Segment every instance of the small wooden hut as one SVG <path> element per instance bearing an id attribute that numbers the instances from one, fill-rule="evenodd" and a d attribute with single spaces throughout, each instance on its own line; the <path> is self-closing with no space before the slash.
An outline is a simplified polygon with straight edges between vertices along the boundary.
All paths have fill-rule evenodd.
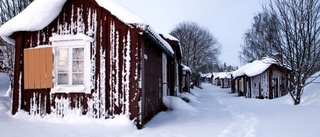
<path id="1" fill-rule="evenodd" d="M 265 99 L 263 98 L 270 99 L 277 98 L 285 95 L 289 92 L 287 90 L 290 86 L 290 69 L 283 66 L 278 65 L 274 59 L 268 58 L 263 58 L 262 60 L 258 60 L 239 68 L 238 70 L 234 71 L 232 75 L 234 78 L 232 83 L 234 84 L 231 89 L 233 92 L 237 92 L 239 96 L 244 96 L 248 98 L 256 98 Z"/>
<path id="2" fill-rule="evenodd" d="M 0 36 L 9 43 L 14 44 L 16 48 L 12 108 L 12 115 L 21 110 L 27 111 L 32 115 L 44 115 L 52 114 L 62 116 L 73 114 L 78 115 L 84 115 L 95 118 L 112 118 L 118 115 L 129 115 L 130 119 L 134 120 L 139 129 L 155 115 L 164 109 L 162 97 L 173 91 L 175 83 L 170 80 L 174 72 L 171 62 L 175 61 L 174 52 L 168 43 L 163 39 L 143 20 L 111 0 L 106 1 L 98 0 L 38 0 L 31 3 L 24 11 L 0 27 Z"/>

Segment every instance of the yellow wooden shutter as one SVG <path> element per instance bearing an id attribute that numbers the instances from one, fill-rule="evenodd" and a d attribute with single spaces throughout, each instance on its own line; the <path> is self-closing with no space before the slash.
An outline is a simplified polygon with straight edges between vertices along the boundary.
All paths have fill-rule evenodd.
<path id="1" fill-rule="evenodd" d="M 36 48 L 24 49 L 24 89 L 36 89 L 51 88 L 53 87 L 52 78 L 53 78 L 52 74 L 53 60 L 52 51 L 52 47 L 46 47 L 44 48 Z"/>

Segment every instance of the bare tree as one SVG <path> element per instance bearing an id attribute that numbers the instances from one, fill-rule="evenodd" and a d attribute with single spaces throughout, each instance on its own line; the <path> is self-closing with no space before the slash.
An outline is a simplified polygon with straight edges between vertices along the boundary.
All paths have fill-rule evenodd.
<path id="1" fill-rule="evenodd" d="M 303 87 L 313 81 L 307 81 L 308 78 L 316 72 L 320 61 L 320 38 L 319 40 L 320 32 L 319 20 L 320 18 L 320 5 L 319 0 L 276 0 L 273 4 L 270 0 L 269 12 L 272 14 L 277 16 L 278 20 L 278 29 L 281 35 L 281 43 L 276 49 L 282 56 L 283 64 L 288 65 L 292 69 L 293 75 L 293 89 L 289 92 L 293 99 L 295 105 L 300 104 L 301 98 L 302 93 L 303 95 Z"/>
<path id="2" fill-rule="evenodd" d="M 279 39 L 279 32 L 277 29 L 277 17 L 266 12 L 263 12 L 258 14 L 254 17 L 254 21 L 251 27 L 251 29 L 248 29 L 244 35 L 244 43 L 245 44 L 241 45 L 242 50 L 240 53 L 240 60 L 244 61 L 243 62 L 243 63 L 247 63 L 251 62 L 255 60 L 261 59 L 264 57 L 275 57 L 278 53 L 273 49 L 278 45 L 280 44 Z"/>
<path id="3" fill-rule="evenodd" d="M 319 70 L 320 60 L 320 25 L 319 23 L 320 19 L 320 4 L 319 0 L 276 0 L 272 1 L 270 0 L 269 5 L 264 6 L 264 13 L 268 16 L 267 20 L 262 20 L 262 29 L 256 29 L 261 28 L 253 25 L 252 29 L 245 34 L 245 47 L 255 46 L 260 48 L 253 50 L 249 48 L 242 52 L 242 57 L 246 57 L 243 54 L 251 53 L 255 53 L 263 55 L 271 56 L 277 53 L 278 57 L 278 63 L 291 69 L 292 73 L 292 88 L 288 89 L 289 92 L 293 100 L 295 105 L 300 104 L 304 86 L 310 84 L 313 80 L 308 81 L 309 78 Z M 318 76 L 312 78 L 317 78 Z M 264 35 L 257 35 L 262 34 Z"/>
<path id="4" fill-rule="evenodd" d="M 14 51 L 15 49 L 13 45 L 7 44 L 2 40 L 0 40 L 0 68 L 3 70 L 0 70 L 1 71 L 5 72 L 9 77 L 10 81 L 12 80 L 13 76 L 14 57 L 14 52 L 16 51 Z"/>
<path id="5" fill-rule="evenodd" d="M 206 28 L 202 27 L 200 27 L 197 23 L 193 22 L 183 22 L 181 23 L 180 23 L 172 30 L 170 34 L 175 37 L 179 39 L 182 49 L 183 54 L 182 63 L 188 66 L 195 72 L 204 72 L 213 65 L 218 63 L 218 56 L 220 53 L 220 45 L 217 40 Z"/>

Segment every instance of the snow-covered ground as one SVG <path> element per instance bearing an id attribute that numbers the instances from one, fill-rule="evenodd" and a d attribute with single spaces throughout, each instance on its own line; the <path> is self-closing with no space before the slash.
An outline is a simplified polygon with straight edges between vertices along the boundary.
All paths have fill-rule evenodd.
<path id="1" fill-rule="evenodd" d="M 131 121 L 127 120 L 127 116 L 121 116 L 111 120 L 94 120 L 83 117 L 73 118 L 67 118 L 63 120 L 52 117 L 48 117 L 44 119 L 32 117 L 20 112 L 15 116 L 10 116 L 10 100 L 8 96 L 5 96 L 7 89 L 2 84 L 0 88 L 0 136 L 10 137 L 13 136 L 21 136 L 40 137 L 44 136 L 51 137 L 62 136 L 66 137 L 70 136 L 85 137 L 90 136 L 113 137 L 192 137 L 200 136 L 203 137 L 288 137 L 316 137 L 320 136 L 320 132 L 318 130 L 320 126 L 320 85 L 313 84 L 305 88 L 305 93 L 301 105 L 294 106 L 289 95 L 278 99 L 270 100 L 247 99 L 242 97 L 238 97 L 234 94 L 229 93 L 230 89 L 224 89 L 208 84 L 202 84 L 203 89 L 192 89 L 193 97 L 189 94 L 182 94 L 191 101 L 187 104 L 179 98 L 173 97 L 169 97 L 165 98 L 165 104 L 174 109 L 168 111 L 159 113 L 141 130 L 137 130 L 133 125 Z M 4 75 L 0 74 L 0 83 L 8 82 L 3 79 Z"/>

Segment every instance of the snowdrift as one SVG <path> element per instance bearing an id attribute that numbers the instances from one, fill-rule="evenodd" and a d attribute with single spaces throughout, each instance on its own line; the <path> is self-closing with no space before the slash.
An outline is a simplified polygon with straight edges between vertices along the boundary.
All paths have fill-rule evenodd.
<path id="1" fill-rule="evenodd" d="M 318 77 L 311 83 L 305 86 L 304 89 L 303 93 L 301 97 L 301 104 L 300 102 L 299 106 L 320 106 L 320 77 Z M 275 99 L 274 98 L 272 102 L 269 103 L 282 103 L 290 105 L 293 105 L 294 103 L 291 96 L 290 96 L 288 92 L 288 95 Z M 312 76 L 308 80 L 314 79 L 316 76 L 320 74 L 320 72 L 318 72 Z"/>
<path id="2" fill-rule="evenodd" d="M 317 78 L 313 81 L 314 82 L 308 85 L 304 88 L 304 94 L 302 96 L 301 105 L 313 105 L 320 106 L 320 77 Z M 318 72 L 312 76 L 309 80 L 313 78 L 314 77 L 318 76 L 320 73 L 320 72 Z"/>
<path id="3" fill-rule="evenodd" d="M 6 94 L 10 84 L 9 77 L 4 73 L 0 72 L 0 96 L 6 96 Z"/>
<path id="4" fill-rule="evenodd" d="M 1 73 L 0 71 L 0 110 L 2 110 L 6 111 L 10 110 L 10 100 L 8 96 L 7 98 L 7 93 L 10 83 L 9 78 L 5 73 Z"/>
<path id="5" fill-rule="evenodd" d="M 163 97 L 163 102 L 166 107 L 173 110 L 182 110 L 193 111 L 197 111 L 197 109 L 196 109 L 192 106 L 181 99 L 182 98 L 171 96 L 167 96 Z"/>

